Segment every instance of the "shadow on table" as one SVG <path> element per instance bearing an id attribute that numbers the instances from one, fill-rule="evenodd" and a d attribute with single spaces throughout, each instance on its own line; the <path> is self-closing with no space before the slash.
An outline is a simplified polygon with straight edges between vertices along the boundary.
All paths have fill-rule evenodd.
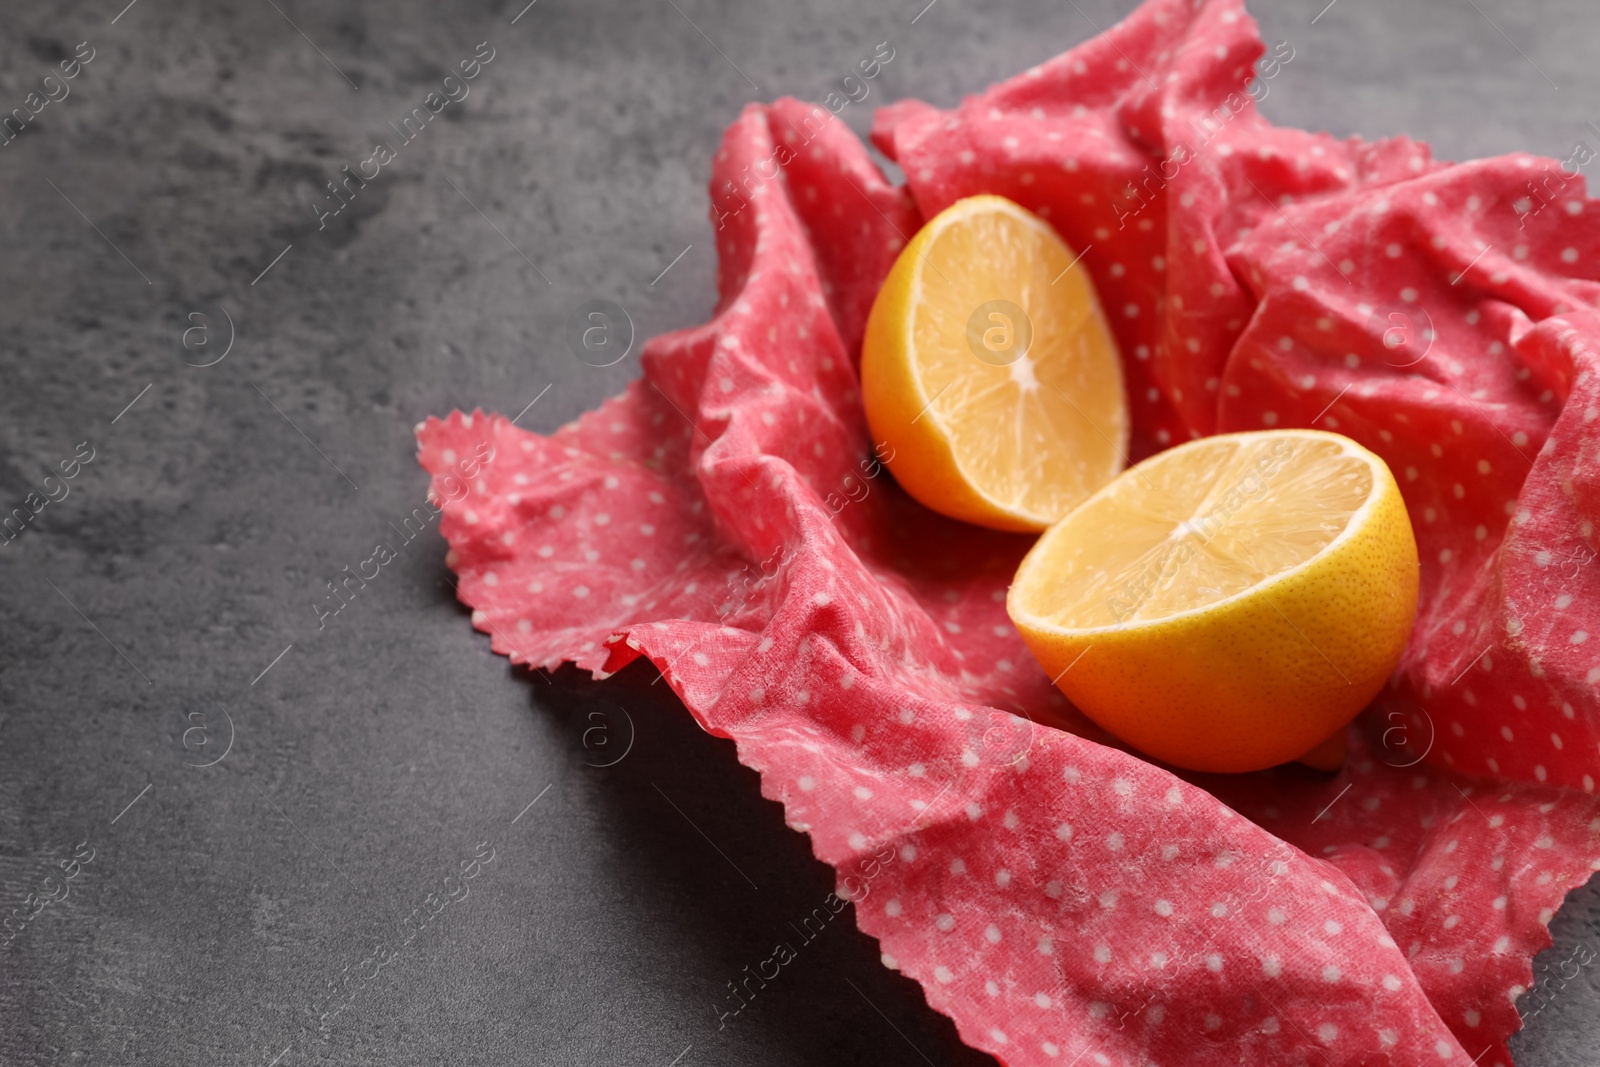
<path id="1" fill-rule="evenodd" d="M 779 805 L 760 796 L 758 774 L 738 763 L 732 742 L 705 734 L 664 682 L 652 685 L 656 670 L 643 659 L 602 684 L 569 667 L 529 685 L 539 712 L 562 720 L 574 748 L 574 764 L 597 783 L 594 793 L 617 845 L 610 861 L 619 884 L 649 887 L 632 898 L 645 924 L 682 940 L 682 986 L 705 1000 L 704 1039 L 696 1039 L 694 1061 L 705 1064 L 723 1043 L 727 1062 L 747 1062 L 737 1050 L 749 1043 L 783 1048 L 785 1063 L 826 1065 L 865 1064 L 995 1065 L 995 1060 L 962 1044 L 950 1019 L 929 1007 L 918 984 L 883 966 L 877 941 L 857 930 L 853 906 L 847 906 L 808 939 L 798 927 L 834 891 L 834 870 L 811 855 L 808 838 L 787 828 Z M 753 977 L 781 941 L 794 951 L 785 964 L 764 963 L 770 981 Z"/>

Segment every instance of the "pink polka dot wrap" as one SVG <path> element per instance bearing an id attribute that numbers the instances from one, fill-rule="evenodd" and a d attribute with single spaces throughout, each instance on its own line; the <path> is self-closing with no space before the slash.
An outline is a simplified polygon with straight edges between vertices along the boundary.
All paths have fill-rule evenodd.
<path id="1" fill-rule="evenodd" d="M 857 923 L 973 1044 L 1011 1065 L 1501 1064 L 1553 910 L 1600 862 L 1600 585 L 1594 525 L 1600 510 L 1600 209 L 1554 161 L 1520 155 L 1449 165 L 1408 139 L 1371 143 L 1269 126 L 1245 90 L 1263 46 L 1237 0 L 1152 0 L 1111 31 L 946 111 L 908 100 L 878 113 L 872 140 L 907 176 L 894 186 L 828 110 L 787 99 L 745 108 L 716 154 L 711 184 L 720 302 L 710 323 L 650 340 L 641 381 L 575 423 L 542 437 L 480 412 L 428 420 L 418 434 L 463 600 L 497 652 L 532 666 L 572 661 L 602 677 L 648 656 L 705 730 L 727 738 L 855 900 Z M 1423 559 L 1420 617 L 1394 683 L 1353 728 L 1350 761 L 1333 777 L 1294 768 L 1231 777 L 1176 774 L 1118 746 L 1055 693 L 1005 617 L 1004 590 L 1029 541 L 933 516 L 895 488 L 862 416 L 855 365 L 867 310 L 890 263 L 926 217 L 977 192 L 1005 195 L 1052 222 L 1092 274 L 1123 352 L 1136 458 L 1198 435 L 1274 426 L 1337 429 L 1385 458 L 1403 488 Z M 456 456 L 494 454 L 461 495 Z"/>

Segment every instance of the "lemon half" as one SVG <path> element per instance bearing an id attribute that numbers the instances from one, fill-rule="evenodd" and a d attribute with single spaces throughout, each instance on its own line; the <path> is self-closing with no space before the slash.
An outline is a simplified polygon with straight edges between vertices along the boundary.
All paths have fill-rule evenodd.
<path id="1" fill-rule="evenodd" d="M 1381 689 L 1401 658 L 1415 616 L 1419 576 L 1416 543 L 1398 486 L 1383 460 L 1347 437 L 1313 430 L 1280 430 L 1203 438 L 1157 455 L 1124 472 L 1045 533 L 1020 566 L 1008 596 L 1008 612 L 1041 664 L 1073 703 L 1107 730 L 1157 760 L 1200 771 L 1247 772 L 1294 760 L 1346 725 Z"/>
<path id="2" fill-rule="evenodd" d="M 1128 427 L 1120 359 L 1086 268 L 1047 223 L 1007 199 L 987 194 L 958 201 L 928 222 L 902 251 L 878 293 L 867 324 L 860 364 L 864 404 L 874 441 L 893 451 L 889 466 L 899 484 L 924 505 L 951 517 L 1003 530 L 1039 531 L 1059 519 L 1123 469 Z"/>

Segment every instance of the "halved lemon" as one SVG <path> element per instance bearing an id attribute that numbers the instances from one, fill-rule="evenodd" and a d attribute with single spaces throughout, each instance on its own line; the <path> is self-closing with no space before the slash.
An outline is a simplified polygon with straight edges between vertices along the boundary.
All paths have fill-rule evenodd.
<path id="1" fill-rule="evenodd" d="M 1235 772 L 1266 768 L 1302 756 L 1349 722 L 1380 690 L 1400 660 L 1414 619 L 1418 593 L 1418 557 L 1413 531 L 1396 482 L 1381 458 L 1341 435 L 1309 430 L 1226 434 L 1190 442 L 1131 467 L 1044 534 L 1022 563 L 1009 593 L 1007 610 L 1031 649 L 1064 694 L 1105 729 L 1152 757 L 1193 770 Z"/>
<path id="2" fill-rule="evenodd" d="M 892 450 L 889 468 L 908 493 L 931 509 L 962 520 L 1003 530 L 1036 531 L 1049 526 L 1117 474 L 1124 465 L 1128 421 L 1119 356 L 1087 270 L 1047 223 L 1005 198 L 985 194 L 958 201 L 931 220 L 901 252 L 878 294 L 867 323 L 860 365 L 864 403 L 874 441 Z"/>

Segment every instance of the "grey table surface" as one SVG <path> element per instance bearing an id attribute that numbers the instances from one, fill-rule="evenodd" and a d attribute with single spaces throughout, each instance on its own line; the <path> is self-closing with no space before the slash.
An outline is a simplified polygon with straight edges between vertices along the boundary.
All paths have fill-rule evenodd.
<path id="1" fill-rule="evenodd" d="M 423 494 L 411 428 L 422 417 L 480 405 L 512 413 L 541 396 L 522 424 L 547 431 L 616 392 L 638 371 L 634 357 L 604 370 L 579 364 L 560 340 L 570 310 L 591 298 L 623 304 L 642 336 L 701 321 L 712 307 L 714 263 L 704 187 L 719 134 L 745 101 L 787 93 L 818 100 L 882 40 L 896 56 L 847 121 L 864 133 L 872 105 L 911 95 L 944 105 L 1078 42 L 1127 12 L 1127 0 L 876 0 L 521 1 L 7 0 L 0 36 L 0 108 L 16 107 L 82 41 L 94 58 L 0 158 L 0 501 L 9 512 L 84 440 L 95 459 L 0 555 L 0 885 L 8 914 L 77 845 L 94 852 L 71 889 L 0 950 L 0 1064 L 729 1064 L 986 1063 L 848 921 L 834 924 L 743 1013 L 718 1026 L 727 986 L 833 884 L 724 742 L 705 736 L 647 671 L 596 684 L 568 669 L 547 680 L 495 658 L 454 600 L 438 538 L 420 539 L 320 632 L 313 605 Z M 1526 149 L 1564 158 L 1577 140 L 1600 144 L 1600 12 L 1590 0 L 1272 0 L 1254 5 L 1266 38 L 1297 49 L 1263 107 L 1273 120 L 1342 133 L 1418 135 L 1449 159 Z M 323 231 L 307 206 L 344 163 L 353 164 L 482 41 L 495 55 L 478 79 Z M 1600 1041 L 1600 992 L 1590 967 L 1513 1040 L 1522 1067 L 1593 1064 Z M 368 981 L 362 962 L 460 863 L 495 855 L 395 961 Z M 1600 896 L 1591 885 L 1559 914 L 1539 972 L 1600 931 Z M 318 1035 L 326 989 L 360 970 L 357 999 Z"/>

